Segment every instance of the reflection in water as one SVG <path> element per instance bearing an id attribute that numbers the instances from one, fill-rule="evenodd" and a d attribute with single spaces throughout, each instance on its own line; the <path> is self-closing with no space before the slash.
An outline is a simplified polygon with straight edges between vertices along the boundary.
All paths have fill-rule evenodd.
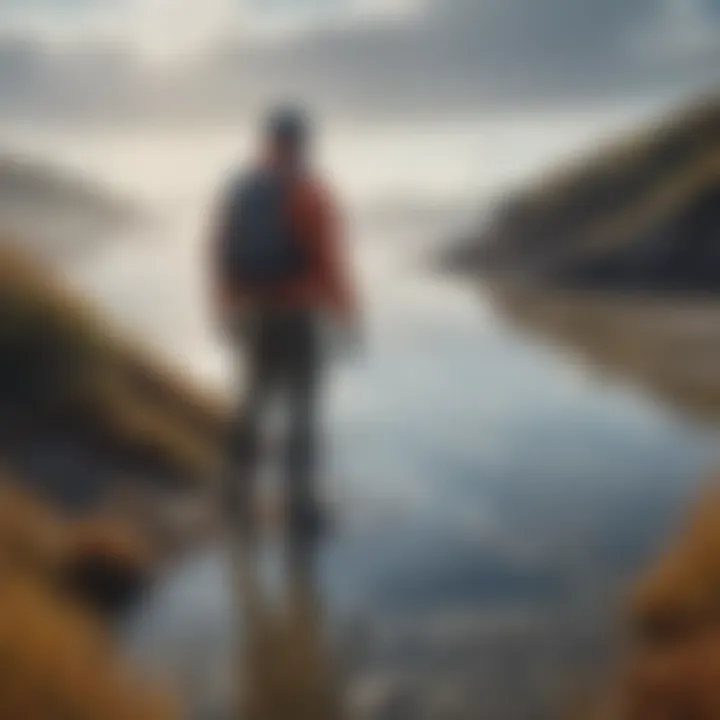
<path id="1" fill-rule="evenodd" d="M 249 720 L 338 720 L 343 716 L 338 678 L 325 642 L 322 605 L 316 575 L 317 545 L 305 540 L 288 549 L 285 555 L 284 591 L 278 601 L 273 594 L 264 589 L 258 555 L 236 543 L 233 549 L 237 608 L 245 619 L 246 632 L 239 649 L 238 669 L 242 674 L 242 689 L 237 698 L 237 716 Z"/>
<path id="2" fill-rule="evenodd" d="M 626 296 L 553 292 L 495 286 L 493 296 L 499 308 L 511 321 L 571 348 L 597 367 L 621 378 L 626 378 L 673 408 L 714 424 L 720 421 L 720 335 L 720 304 L 707 300 L 638 299 Z"/>

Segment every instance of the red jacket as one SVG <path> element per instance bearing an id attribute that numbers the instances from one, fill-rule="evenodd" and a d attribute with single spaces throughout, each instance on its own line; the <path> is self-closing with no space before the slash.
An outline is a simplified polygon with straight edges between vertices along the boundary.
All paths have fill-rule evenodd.
<path id="1" fill-rule="evenodd" d="M 339 215 L 334 201 L 327 189 L 311 177 L 300 181 L 291 193 L 287 210 L 297 236 L 304 245 L 310 261 L 305 275 L 259 296 L 256 290 L 250 291 L 242 286 L 226 284 L 218 260 L 218 249 L 223 227 L 219 227 L 213 239 L 213 281 L 216 300 L 222 308 L 241 309 L 246 306 L 260 303 L 332 311 L 347 317 L 353 316 L 356 311 L 356 303 L 343 243 Z"/>

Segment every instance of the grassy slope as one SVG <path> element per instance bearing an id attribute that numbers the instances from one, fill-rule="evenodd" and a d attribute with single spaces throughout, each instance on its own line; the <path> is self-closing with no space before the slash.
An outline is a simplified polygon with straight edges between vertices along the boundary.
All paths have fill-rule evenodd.
<path id="1" fill-rule="evenodd" d="M 179 480 L 201 480 L 213 471 L 219 457 L 219 446 L 226 414 L 222 407 L 180 374 L 159 364 L 152 356 L 115 332 L 93 309 L 54 279 L 51 272 L 9 244 L 0 246 L 0 437 L 4 447 L 36 436 L 68 433 L 78 445 L 100 447 L 152 476 L 157 473 Z M 25 489 L 24 478 L 0 476 L 0 717 L 33 720 L 62 717 L 71 720 L 168 720 L 179 716 L 174 702 L 133 675 L 120 658 L 120 651 L 103 620 L 109 593 L 117 592 L 121 581 L 131 593 L 157 571 L 160 560 L 149 536 L 117 514 L 98 508 L 94 515 L 82 521 L 70 521 Z"/>
<path id="2" fill-rule="evenodd" d="M 178 373 L 158 363 L 148 354 L 117 334 L 97 313 L 54 280 L 50 273 L 18 250 L 6 246 L 0 248 L 0 395 L 12 422 L 78 424 L 94 439 L 132 457 L 147 458 L 153 466 L 172 476 L 197 478 L 211 471 L 217 461 L 218 445 L 226 413 L 220 405 Z"/>
<path id="3" fill-rule="evenodd" d="M 720 715 L 720 542 L 720 492 L 716 484 L 704 496 L 682 532 L 665 554 L 640 582 L 635 590 L 629 614 L 630 646 L 626 663 L 620 670 L 616 687 L 595 714 L 584 713 L 578 717 L 602 720 L 671 720 L 683 718 L 698 720 L 716 720 Z"/>
<path id="4" fill-rule="evenodd" d="M 621 141 L 610 144 L 552 173 L 543 175 L 513 197 L 500 212 L 478 248 L 478 240 L 471 241 L 471 247 L 459 251 L 458 258 L 479 256 L 481 266 L 500 262 L 501 266 L 541 272 L 615 253 L 669 224 L 706 192 L 716 189 L 720 181 L 720 97 L 710 97 L 694 106 L 648 127 Z"/>

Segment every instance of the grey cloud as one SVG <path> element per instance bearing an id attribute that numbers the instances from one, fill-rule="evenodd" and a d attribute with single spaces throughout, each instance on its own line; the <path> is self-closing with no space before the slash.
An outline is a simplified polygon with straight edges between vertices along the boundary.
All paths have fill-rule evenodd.
<path id="1" fill-rule="evenodd" d="M 706 5 L 707 20 L 718 42 L 686 57 L 663 56 L 662 47 L 650 59 L 641 43 L 662 20 L 658 0 L 438 0 L 427 13 L 403 25 L 356 27 L 333 33 L 318 33 L 272 49 L 251 50 L 230 44 L 219 50 L 203 72 L 216 78 L 217 101 L 221 103 L 227 88 L 235 88 L 238 98 L 261 100 L 285 94 L 299 94 L 329 108 L 355 112 L 450 112 L 500 103 L 546 102 L 556 100 L 669 90 L 712 82 L 720 77 L 720 18 Z"/>
<path id="2" fill-rule="evenodd" d="M 50 48 L 40 41 L 10 38 L 0 39 L 0 117 L 34 120 L 92 118 L 134 114 L 142 109 L 145 97 L 150 96 L 143 73 L 131 53 L 120 47 L 101 44 L 86 45 L 61 52 Z"/>
<path id="3" fill-rule="evenodd" d="M 94 48 L 73 57 L 51 58 L 39 48 L 20 45 L 0 47 L 0 111 L 13 107 L 116 116 L 146 114 L 180 117 L 236 117 L 280 96 L 298 97 L 329 111 L 361 115 L 425 113 L 445 114 L 501 104 L 546 103 L 689 89 L 720 80 L 720 0 L 697 0 L 697 8 L 713 41 L 681 55 L 664 51 L 660 35 L 654 53 L 645 52 L 656 28 L 662 28 L 662 0 L 434 0 L 427 11 L 402 23 L 362 25 L 314 32 L 281 44 L 248 46 L 232 39 L 218 44 L 211 52 L 190 56 L 164 77 L 151 83 L 120 50 Z"/>

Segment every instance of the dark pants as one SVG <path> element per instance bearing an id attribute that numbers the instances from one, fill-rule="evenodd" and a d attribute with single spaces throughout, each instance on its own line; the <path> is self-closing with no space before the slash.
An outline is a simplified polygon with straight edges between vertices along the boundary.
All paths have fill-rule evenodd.
<path id="1" fill-rule="evenodd" d="M 261 456 L 263 419 L 269 405 L 276 397 L 282 401 L 286 412 L 286 435 L 282 457 L 285 479 L 290 529 L 294 534 L 314 531 L 318 513 L 315 490 L 318 439 L 317 410 L 321 369 L 321 355 L 319 325 L 316 315 L 309 311 L 282 309 L 264 309 L 256 312 L 245 325 L 238 343 L 247 363 L 247 379 L 240 416 L 233 436 L 234 478 L 237 511 L 243 515 L 240 519 L 252 533 L 253 518 L 251 495 Z"/>

